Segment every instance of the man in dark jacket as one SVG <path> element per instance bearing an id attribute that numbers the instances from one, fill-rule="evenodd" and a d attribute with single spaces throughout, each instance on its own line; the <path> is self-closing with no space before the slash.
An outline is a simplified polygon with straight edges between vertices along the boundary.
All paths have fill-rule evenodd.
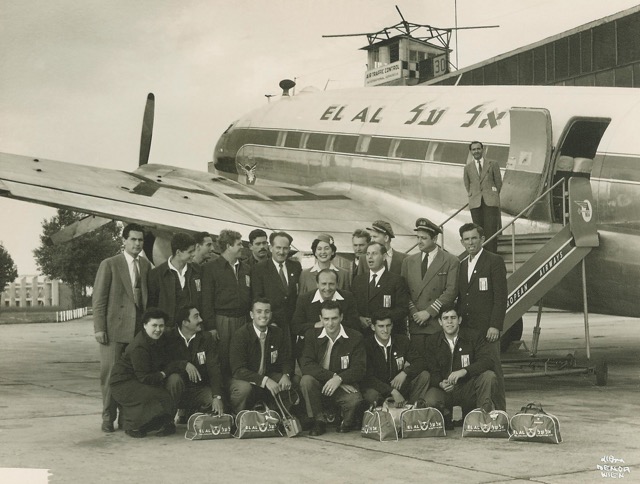
<path id="1" fill-rule="evenodd" d="M 220 370 L 217 347 L 212 335 L 208 332 L 203 330 L 203 322 L 198 309 L 194 306 L 184 306 L 178 310 L 178 321 L 175 328 L 167 333 L 168 349 L 171 358 L 182 371 L 169 375 L 166 385 L 178 408 L 196 411 L 213 411 L 219 414 L 223 413 L 224 409 L 222 399 L 222 378 Z M 186 413 L 179 423 L 186 423 L 189 412 Z"/>
<path id="2" fill-rule="evenodd" d="M 428 406 L 439 408 L 447 419 L 451 419 L 450 408 L 456 405 L 461 405 L 464 414 L 475 408 L 480 408 L 487 413 L 494 409 L 498 388 L 496 375 L 492 370 L 491 352 L 482 335 L 468 328 L 460 327 L 462 320 L 453 306 L 445 306 L 440 310 L 439 321 L 443 331 L 427 337 L 423 354 L 426 367 L 431 376 L 431 387 L 428 391 L 425 399 Z"/>
<path id="3" fill-rule="evenodd" d="M 366 334 L 364 341 L 367 357 L 367 365 L 366 376 L 362 383 L 362 392 L 365 400 L 371 404 L 378 404 L 383 399 L 392 397 L 397 406 L 402 406 L 405 402 L 414 403 L 418 400 L 424 399 L 429 385 L 429 373 L 414 363 L 421 357 L 405 334 L 392 334 L 393 328 L 390 312 L 384 310 L 372 316 L 372 325 L 373 333 Z"/>
<path id="4" fill-rule="evenodd" d="M 232 408 L 235 413 L 252 406 L 256 401 L 270 399 L 283 390 L 291 390 L 294 368 L 293 360 L 290 353 L 290 345 L 288 337 L 282 329 L 274 325 L 270 325 L 272 316 L 271 305 L 267 298 L 259 298 L 254 301 L 250 314 L 253 323 L 245 325 L 236 331 L 231 340 L 230 360 L 232 375 L 230 386 L 230 397 Z"/>
<path id="5" fill-rule="evenodd" d="M 298 341 L 295 347 L 297 351 L 296 356 L 300 355 L 304 346 L 304 336 L 310 328 L 324 328 L 320 315 L 321 306 L 324 301 L 337 301 L 341 306 L 343 317 L 342 322 L 344 326 L 361 331 L 359 323 L 356 303 L 353 296 L 349 291 L 337 289 L 337 274 L 332 269 L 322 269 L 317 273 L 316 278 L 318 289 L 299 295 L 291 325 L 292 333 L 298 337 Z"/>
<path id="6" fill-rule="evenodd" d="M 344 327 L 341 323 L 343 318 L 341 306 L 337 301 L 324 301 L 321 306 L 321 317 L 323 328 L 312 328 L 306 333 L 304 347 L 300 361 L 302 376 L 300 387 L 306 404 L 308 416 L 314 419 L 314 425 L 309 435 L 317 436 L 326 432 L 325 400 L 331 400 L 340 407 L 343 419 L 336 431 L 341 432 L 349 432 L 359 426 L 358 417 L 358 410 L 363 400 L 358 387 L 366 372 L 366 355 L 361 335 L 358 331 Z"/>
<path id="7" fill-rule="evenodd" d="M 173 328 L 178 321 L 178 313 L 180 308 L 184 306 L 194 306 L 200 309 L 201 295 L 201 280 L 199 272 L 193 268 L 192 263 L 196 245 L 195 240 L 189 235 L 185 233 L 176 233 L 171 240 L 172 255 L 168 260 L 151 270 L 149 276 L 149 288 L 148 303 L 149 307 L 158 307 L 168 314 L 167 329 Z"/>
<path id="8" fill-rule="evenodd" d="M 468 256 L 460 265 L 458 276 L 458 309 L 460 317 L 465 321 L 465 326 L 478 332 L 484 337 L 491 352 L 493 364 L 493 369 L 498 379 L 499 391 L 498 400 L 494 402 L 498 410 L 506 410 L 506 403 L 503 373 L 500 360 L 500 335 L 502 330 L 507 307 L 507 280 L 505 264 L 501 257 L 483 248 L 484 234 L 482 227 L 471 223 L 461 226 L 459 230 L 462 245 L 464 246 Z"/>
<path id="9" fill-rule="evenodd" d="M 356 299 L 361 327 L 367 333 L 372 324 L 371 316 L 381 310 L 388 311 L 392 321 L 394 332 L 400 334 L 407 334 L 406 322 L 409 306 L 409 296 L 406 283 L 402 277 L 386 269 L 385 262 L 386 246 L 376 242 L 371 242 L 366 248 L 366 261 L 368 270 L 356 276 L 352 283 L 352 291 Z"/>
<path id="10" fill-rule="evenodd" d="M 272 323 L 280 327 L 293 345 L 290 327 L 291 319 L 295 309 L 300 276 L 302 269 L 300 263 L 288 258 L 293 238 L 285 232 L 275 232 L 270 235 L 271 256 L 254 265 L 252 271 L 252 294 L 254 299 L 262 297 L 269 299 L 271 303 L 272 317 Z"/>

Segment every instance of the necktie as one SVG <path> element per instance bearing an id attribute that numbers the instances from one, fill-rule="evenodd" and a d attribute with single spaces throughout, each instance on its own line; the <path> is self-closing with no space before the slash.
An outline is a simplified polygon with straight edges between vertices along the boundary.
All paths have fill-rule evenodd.
<path id="1" fill-rule="evenodd" d="M 278 271 L 282 284 L 286 291 L 288 289 L 288 285 L 287 282 L 283 269 L 283 264 L 281 263 L 279 263 L 279 271 Z"/>
<path id="2" fill-rule="evenodd" d="M 482 165 L 480 161 L 478 161 L 478 170 L 480 177 L 482 173 Z"/>
<path id="3" fill-rule="evenodd" d="M 260 333 L 261 359 L 260 366 L 258 373 L 263 376 L 265 373 L 265 352 L 266 336 L 266 332 L 262 331 Z"/>
<path id="4" fill-rule="evenodd" d="M 139 265 L 139 260 L 140 259 L 136 258 L 133 260 L 134 276 L 133 290 L 134 296 L 134 302 L 137 307 L 141 308 L 141 281 Z"/>
<path id="5" fill-rule="evenodd" d="M 430 256 L 426 252 L 423 258 L 421 266 L 422 278 L 424 278 L 427 271 L 428 265 L 428 257 Z"/>
<path id="6" fill-rule="evenodd" d="M 373 272 L 369 286 L 369 295 L 373 294 L 374 291 L 376 286 L 376 280 L 377 274 Z"/>
<path id="7" fill-rule="evenodd" d="M 385 362 L 386 360 L 388 363 L 389 359 L 390 347 L 388 346 L 384 346 L 386 347 L 382 347 L 384 354 L 385 358 Z"/>
<path id="8" fill-rule="evenodd" d="M 235 263 L 237 264 L 234 264 L 234 271 L 236 279 L 238 280 L 239 274 L 239 263 Z"/>

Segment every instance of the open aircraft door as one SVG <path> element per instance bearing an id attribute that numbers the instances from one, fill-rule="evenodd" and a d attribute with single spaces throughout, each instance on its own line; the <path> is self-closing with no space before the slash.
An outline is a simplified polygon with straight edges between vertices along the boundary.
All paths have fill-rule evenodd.
<path id="1" fill-rule="evenodd" d="M 541 192 L 545 183 L 549 158 L 551 154 L 552 127 L 550 114 L 548 110 L 539 108 L 524 108 L 516 107 L 510 109 L 510 148 L 501 193 L 501 209 L 509 214 L 516 215 L 528 206 Z M 548 206 L 545 212 L 549 212 Z"/>

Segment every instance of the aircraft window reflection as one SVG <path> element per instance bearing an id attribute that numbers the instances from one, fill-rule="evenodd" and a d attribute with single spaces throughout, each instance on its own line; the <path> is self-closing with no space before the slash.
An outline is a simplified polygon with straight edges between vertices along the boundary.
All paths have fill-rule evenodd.
<path id="1" fill-rule="evenodd" d="M 247 138 L 246 143 L 256 144 L 266 146 L 276 146 L 278 138 L 278 131 L 272 130 L 248 129 L 250 130 L 246 130 L 246 136 Z"/>
<path id="2" fill-rule="evenodd" d="M 302 136 L 302 132 L 290 131 L 287 134 L 285 141 L 285 147 L 296 148 L 300 147 L 300 143 Z"/>
<path id="3" fill-rule="evenodd" d="M 402 139 L 396 149 L 395 156 L 398 158 L 405 158 L 419 160 L 425 160 L 428 146 L 428 141 L 424 140 L 406 139 Z"/>
<path id="4" fill-rule="evenodd" d="M 334 143 L 334 152 L 351 153 L 355 153 L 356 146 L 358 141 L 358 136 L 352 135 L 336 135 Z"/>
<path id="5" fill-rule="evenodd" d="M 387 157 L 389 154 L 389 150 L 391 145 L 392 139 L 390 138 L 373 137 L 369 143 L 368 152 L 369 155 L 378 156 L 382 156 Z"/>
<path id="6" fill-rule="evenodd" d="M 468 147 L 468 143 L 452 143 L 445 143 L 441 154 L 440 159 L 434 160 L 435 161 L 458 164 L 466 164 L 467 160 L 471 157 Z"/>
<path id="7" fill-rule="evenodd" d="M 325 150 L 327 142 L 329 135 L 324 133 L 310 133 L 307 140 L 306 145 L 306 149 L 317 150 L 321 151 Z"/>

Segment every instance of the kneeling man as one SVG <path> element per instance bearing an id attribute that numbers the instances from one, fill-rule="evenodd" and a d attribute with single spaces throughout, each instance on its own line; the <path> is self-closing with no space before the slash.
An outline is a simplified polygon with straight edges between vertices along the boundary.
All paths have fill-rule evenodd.
<path id="1" fill-rule="evenodd" d="M 304 346 L 300 360 L 300 364 L 303 376 L 300 383 L 301 391 L 305 400 L 308 416 L 314 419 L 314 425 L 309 435 L 315 436 L 322 435 L 326 430 L 326 419 L 324 407 L 328 400 L 338 405 L 342 413 L 342 421 L 337 430 L 339 432 L 348 432 L 360 427 L 357 414 L 362 401 L 362 396 L 358 388 L 359 382 L 364 378 L 366 369 L 366 355 L 361 334 L 356 330 L 342 326 L 343 315 L 340 303 L 329 300 L 321 303 L 320 315 L 323 328 L 310 328 L 304 337 Z"/>
<path id="2" fill-rule="evenodd" d="M 232 378 L 230 382 L 230 399 L 232 408 L 235 414 L 244 409 L 251 408 L 255 402 L 270 400 L 281 391 L 291 389 L 292 385 L 291 377 L 294 370 L 294 365 L 290 350 L 289 336 L 283 328 L 274 325 L 270 325 L 272 317 L 271 302 L 266 298 L 259 298 L 254 301 L 250 314 L 252 322 L 241 327 L 232 336 L 230 348 L 230 363 L 232 374 Z"/>
<path id="3" fill-rule="evenodd" d="M 498 390 L 497 376 L 492 370 L 493 366 L 491 351 L 486 342 L 483 335 L 467 328 L 460 327 L 462 320 L 453 306 L 444 306 L 439 313 L 439 323 L 443 331 L 426 338 L 424 356 L 427 370 L 430 372 L 432 385 L 425 396 L 427 405 L 439 408 L 447 420 L 451 419 L 450 409 L 456 405 L 460 405 L 464 415 L 475 408 L 480 408 L 487 413 L 493 410 Z"/>
<path id="4" fill-rule="evenodd" d="M 219 363 L 217 346 L 212 335 L 208 332 L 203 330 L 203 321 L 197 308 L 191 304 L 180 308 L 177 312 L 176 326 L 167 334 L 168 344 L 168 350 L 171 360 L 176 360 L 182 371 L 169 376 L 167 380 L 167 388 L 172 395 L 178 408 L 188 410 L 185 415 L 181 413 L 179 423 L 185 423 L 191 413 L 195 411 L 207 412 L 211 410 L 219 414 L 223 414 L 222 389 L 222 378 Z"/>
<path id="5" fill-rule="evenodd" d="M 382 400 L 391 396 L 397 406 L 403 406 L 405 402 L 414 403 L 418 400 L 425 398 L 430 379 L 429 373 L 415 364 L 420 357 L 416 350 L 415 345 L 411 345 L 409 338 L 403 334 L 393 334 L 393 325 L 390 312 L 382 311 L 373 314 L 371 327 L 374 331 L 366 336 L 364 341 L 367 357 L 366 376 L 362 384 L 362 392 L 365 400 L 371 404 L 378 404 Z"/>

